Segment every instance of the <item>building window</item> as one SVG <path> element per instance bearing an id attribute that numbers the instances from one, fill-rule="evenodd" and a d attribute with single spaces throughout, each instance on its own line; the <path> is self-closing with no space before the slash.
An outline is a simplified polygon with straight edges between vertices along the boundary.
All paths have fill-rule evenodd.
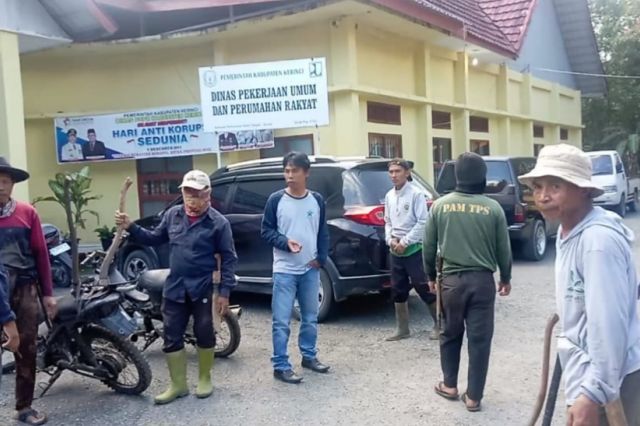
<path id="1" fill-rule="evenodd" d="M 402 139 L 401 135 L 387 134 L 369 133 L 368 137 L 369 141 L 369 155 L 374 157 L 393 158 L 402 157 Z"/>
<path id="2" fill-rule="evenodd" d="M 451 113 L 447 112 L 439 111 L 432 110 L 432 128 L 437 129 L 451 129 Z"/>
<path id="3" fill-rule="evenodd" d="M 569 133 L 568 129 L 564 128 L 560 128 L 560 140 L 561 140 L 565 141 L 569 139 Z"/>
<path id="4" fill-rule="evenodd" d="M 534 144 L 534 156 L 536 157 L 538 156 L 540 151 L 545 145 L 543 144 Z"/>
<path id="5" fill-rule="evenodd" d="M 157 213 L 163 209 L 180 194 L 179 186 L 185 173 L 193 169 L 193 163 L 191 155 L 182 157 L 160 158 L 141 159 L 136 161 L 137 173 L 139 206 L 141 217 L 145 217 Z"/>
<path id="6" fill-rule="evenodd" d="M 367 102 L 367 121 L 375 123 L 399 125 L 401 124 L 401 106 L 374 102 Z"/>
<path id="7" fill-rule="evenodd" d="M 489 133 L 489 119 L 484 117 L 470 116 L 469 123 L 470 131 L 475 132 Z"/>
<path id="8" fill-rule="evenodd" d="M 487 140 L 472 140 L 471 139 L 470 144 L 471 151 L 480 155 L 487 156 L 485 155 L 490 155 L 490 147 L 489 149 L 490 142 Z"/>
<path id="9" fill-rule="evenodd" d="M 534 138 L 544 138 L 544 126 L 540 125 L 534 125 L 533 128 L 533 134 Z"/>
<path id="10" fill-rule="evenodd" d="M 439 173 L 445 162 L 452 159 L 451 139 L 447 138 L 433 138 L 433 159 L 434 175 L 434 179 L 437 179 Z"/>
<path id="11" fill-rule="evenodd" d="M 282 157 L 292 151 L 302 152 L 308 155 L 314 155 L 313 142 L 313 135 L 307 134 L 309 135 L 303 135 L 284 137 L 276 137 L 274 140 L 274 148 L 265 148 L 260 150 L 260 158 Z"/>

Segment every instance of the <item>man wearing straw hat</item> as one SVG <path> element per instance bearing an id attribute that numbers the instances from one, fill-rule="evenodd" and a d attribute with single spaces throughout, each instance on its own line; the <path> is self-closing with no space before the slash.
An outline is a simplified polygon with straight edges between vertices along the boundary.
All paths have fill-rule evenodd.
<path id="1" fill-rule="evenodd" d="M 36 342 L 40 307 L 39 294 L 43 295 L 43 303 L 50 318 L 54 318 L 56 310 L 56 302 L 52 294 L 52 280 L 48 253 L 38 214 L 30 204 L 15 200 L 12 196 L 14 184 L 28 180 L 29 174 L 25 171 L 11 166 L 5 158 L 0 156 L 0 258 L 7 270 L 9 279 L 11 309 L 15 313 L 20 342 L 16 357 L 16 401 L 17 419 L 28 424 L 45 424 L 48 417 L 32 408 L 36 371 Z"/>
<path id="2" fill-rule="evenodd" d="M 640 323 L 637 310 L 638 284 L 631 248 L 634 235 L 617 214 L 593 206 L 592 199 L 604 192 L 591 181 L 591 161 L 579 148 L 563 144 L 542 148 L 535 169 L 518 179 L 533 189 L 535 203 L 544 217 L 560 223 L 556 245 L 556 263 L 555 270 L 557 311 L 560 321 L 561 332 L 558 342 L 558 352 L 565 376 L 565 391 L 568 408 L 568 425 L 594 425 L 607 424 L 602 406 L 620 398 L 629 425 L 640 425 Z"/>

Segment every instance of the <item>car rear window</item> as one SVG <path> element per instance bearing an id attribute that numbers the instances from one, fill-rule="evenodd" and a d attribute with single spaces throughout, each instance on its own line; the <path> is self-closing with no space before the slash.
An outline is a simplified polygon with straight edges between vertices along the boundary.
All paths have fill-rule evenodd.
<path id="1" fill-rule="evenodd" d="M 357 167 L 343 172 L 343 194 L 346 206 L 365 205 L 363 206 L 379 205 L 384 203 L 386 193 L 393 187 L 385 164 L 384 168 L 374 169 Z M 435 199 L 435 192 L 425 180 L 416 173 L 412 173 L 413 179 L 412 184 L 421 189 L 428 199 Z"/>
<path id="2" fill-rule="evenodd" d="M 592 176 L 601 175 L 608 175 L 613 174 L 613 163 L 610 155 L 594 155 L 590 156 L 592 165 Z"/>

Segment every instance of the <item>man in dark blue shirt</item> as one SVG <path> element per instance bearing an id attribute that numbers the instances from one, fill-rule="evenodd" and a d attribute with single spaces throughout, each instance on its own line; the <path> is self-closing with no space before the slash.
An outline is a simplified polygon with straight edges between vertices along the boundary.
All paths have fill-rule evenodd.
<path id="1" fill-rule="evenodd" d="M 213 391 L 210 375 L 214 355 L 215 337 L 212 318 L 213 274 L 218 269 L 216 254 L 220 256 L 221 263 L 220 272 L 221 280 L 216 309 L 222 315 L 227 311 L 230 292 L 235 285 L 234 267 L 237 261 L 230 224 L 224 216 L 210 206 L 211 186 L 209 176 L 200 170 L 192 170 L 185 175 L 181 187 L 184 204 L 175 206 L 166 211 L 159 226 L 151 231 L 132 223 L 125 213 L 116 212 L 116 224 L 125 226 L 133 241 L 149 245 L 171 244 L 170 273 L 164 289 L 162 310 L 164 326 L 164 343 L 163 350 L 166 354 L 171 380 L 169 389 L 155 398 L 156 404 L 165 404 L 188 394 L 186 375 L 186 353 L 184 349 L 184 335 L 190 315 L 194 316 L 194 332 L 197 341 L 199 364 L 199 380 L 195 396 L 202 398 L 208 397 Z"/>

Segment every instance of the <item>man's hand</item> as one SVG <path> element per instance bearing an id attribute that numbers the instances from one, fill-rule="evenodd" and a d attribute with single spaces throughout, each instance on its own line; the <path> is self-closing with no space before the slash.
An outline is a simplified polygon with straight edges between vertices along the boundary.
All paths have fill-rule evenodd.
<path id="1" fill-rule="evenodd" d="M 122 226 L 125 230 L 129 228 L 131 224 L 131 221 L 129 217 L 126 213 L 116 210 L 114 217 L 116 226 Z"/>
<path id="2" fill-rule="evenodd" d="M 390 246 L 392 252 L 394 252 L 396 251 L 396 247 L 399 243 L 399 240 L 396 238 L 391 238 L 389 246 Z"/>
<path id="3" fill-rule="evenodd" d="M 51 321 L 54 319 L 57 313 L 57 302 L 55 298 L 51 296 L 47 296 L 43 297 L 43 301 L 46 311 L 47 315 Z"/>
<path id="4" fill-rule="evenodd" d="M 436 286 L 436 282 L 434 281 L 430 281 L 428 282 L 429 288 L 431 293 L 436 294 L 437 290 Z"/>
<path id="5" fill-rule="evenodd" d="M 599 417 L 599 405 L 591 400 L 586 395 L 580 395 L 573 405 L 568 409 L 567 418 L 567 426 L 597 426 L 600 424 Z"/>
<path id="6" fill-rule="evenodd" d="M 314 259 L 308 263 L 308 266 L 315 269 L 320 269 L 321 267 L 321 265 L 318 260 Z"/>
<path id="7" fill-rule="evenodd" d="M 395 250 L 394 250 L 397 254 L 401 255 L 405 252 L 406 248 L 406 246 L 401 243 L 399 243 L 395 245 Z"/>
<path id="8" fill-rule="evenodd" d="M 302 245 L 296 241 L 291 239 L 287 241 L 287 243 L 289 250 L 293 253 L 299 253 L 302 249 Z"/>
<path id="9" fill-rule="evenodd" d="M 221 317 L 227 314 L 229 309 L 229 299 L 226 297 L 222 297 L 219 294 L 215 300 L 216 306 L 216 311 Z"/>
<path id="10" fill-rule="evenodd" d="M 11 352 L 16 353 L 18 350 L 20 343 L 20 339 L 19 335 L 15 321 L 11 321 L 3 325 L 4 332 L 7 336 L 7 340 L 3 346 L 3 348 Z"/>
<path id="11" fill-rule="evenodd" d="M 502 296 L 507 296 L 510 294 L 511 290 L 511 285 L 510 283 L 502 282 L 503 281 L 499 282 L 498 287 L 499 295 Z"/>

